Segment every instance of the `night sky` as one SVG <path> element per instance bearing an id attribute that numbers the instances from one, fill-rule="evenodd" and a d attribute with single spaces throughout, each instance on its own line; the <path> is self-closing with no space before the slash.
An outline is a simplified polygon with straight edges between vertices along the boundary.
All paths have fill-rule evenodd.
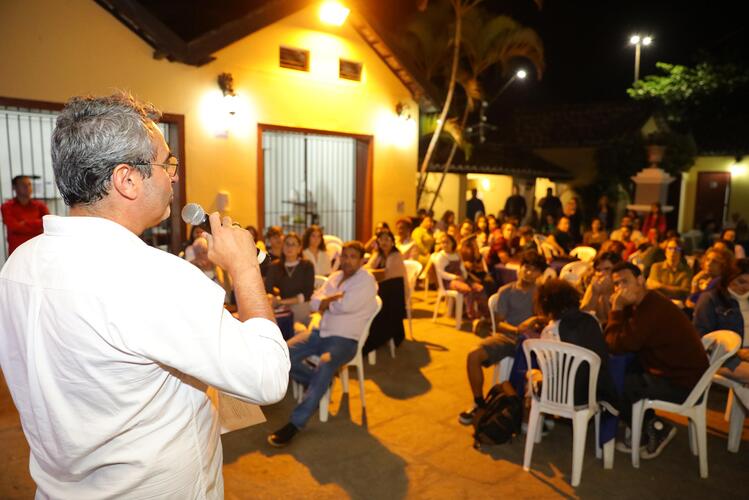
<path id="1" fill-rule="evenodd" d="M 541 82 L 526 82 L 514 85 L 504 93 L 495 106 L 501 108 L 539 104 L 628 99 L 625 92 L 632 82 L 634 67 L 634 48 L 628 43 L 630 34 L 637 32 L 652 34 L 655 39 L 654 45 L 643 49 L 640 70 L 641 77 L 654 73 L 656 61 L 686 64 L 693 64 L 702 50 L 721 60 L 738 60 L 746 64 L 749 53 L 749 39 L 746 18 L 739 13 L 738 2 L 721 0 L 653 1 L 634 0 L 624 1 L 596 1 L 546 0 L 541 11 L 537 10 L 531 1 L 486 0 L 483 5 L 499 13 L 509 13 L 518 20 L 536 29 L 543 39 L 546 53 L 546 72 Z"/>

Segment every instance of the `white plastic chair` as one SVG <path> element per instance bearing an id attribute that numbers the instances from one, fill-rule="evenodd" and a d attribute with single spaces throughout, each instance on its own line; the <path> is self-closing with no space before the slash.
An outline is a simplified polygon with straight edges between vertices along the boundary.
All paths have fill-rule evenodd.
<path id="1" fill-rule="evenodd" d="M 729 425 L 727 448 L 729 452 L 736 453 L 739 451 L 743 430 L 744 424 L 747 414 L 747 402 L 749 402 L 749 387 L 742 383 L 717 374 L 713 378 L 713 383 L 721 385 L 729 389 L 729 397 L 726 409 L 726 414 Z"/>
<path id="2" fill-rule="evenodd" d="M 557 278 L 557 274 L 555 270 L 550 266 L 548 266 L 542 274 L 541 278 L 541 282 L 545 282 L 550 279 L 554 279 Z"/>
<path id="3" fill-rule="evenodd" d="M 423 301 L 426 302 L 428 297 L 430 278 L 431 269 L 433 265 L 432 260 L 432 256 L 435 254 L 431 254 L 427 262 L 426 266 L 423 266 L 423 269 L 419 276 L 418 275 L 417 281 L 421 281 L 423 288 L 424 292 Z"/>
<path id="4" fill-rule="evenodd" d="M 460 329 L 462 324 L 463 306 L 464 299 L 463 294 L 455 290 L 445 289 L 442 276 L 435 262 L 440 254 L 432 254 L 430 261 L 436 272 L 438 288 L 438 293 L 434 308 L 433 317 L 433 323 L 437 318 L 439 307 L 443 298 L 445 299 L 445 316 L 449 316 L 450 306 L 450 300 L 454 304 L 455 324 L 455 329 Z"/>
<path id="5" fill-rule="evenodd" d="M 584 275 L 592 266 L 589 262 L 582 261 L 575 261 L 565 264 L 560 271 L 559 278 L 567 281 L 576 287 Z"/>
<path id="6" fill-rule="evenodd" d="M 358 341 L 356 354 L 351 360 L 340 368 L 340 376 L 344 393 L 348 393 L 349 389 L 348 368 L 352 366 L 356 367 L 360 388 L 360 396 L 362 403 L 362 409 L 365 409 L 364 365 L 362 350 L 370 332 L 370 327 L 373 320 L 381 310 L 382 306 L 382 302 L 379 296 L 376 296 L 377 308 L 365 324 L 363 332 Z M 319 417 L 321 422 L 327 422 L 329 413 L 329 407 L 331 390 L 333 383 L 322 398 L 319 405 Z M 292 381 L 292 393 L 300 402 L 303 395 L 303 387 L 295 381 Z M 307 359 L 314 363 L 319 362 L 319 356 L 312 356 Z"/>
<path id="7" fill-rule="evenodd" d="M 498 363 L 494 365 L 493 376 L 493 384 L 496 384 L 503 380 L 508 380 L 515 360 L 511 357 L 505 357 Z M 496 293 L 488 298 L 488 305 L 492 327 L 492 334 L 497 334 L 496 327 L 495 311 L 499 296 L 500 294 Z"/>
<path id="8" fill-rule="evenodd" d="M 525 471 L 529 471 L 534 443 L 540 442 L 543 425 L 542 413 L 573 419 L 573 461 L 571 479 L 572 486 L 578 486 L 581 479 L 583 458 L 589 419 L 595 417 L 597 457 L 599 455 L 598 440 L 600 425 L 600 409 L 596 399 L 597 379 L 600 367 L 600 359 L 597 354 L 589 350 L 573 344 L 562 342 L 537 339 L 530 339 L 522 343 L 528 366 L 532 366 L 531 361 L 531 352 L 535 353 L 538 365 L 543 375 L 540 394 L 533 394 L 526 438 L 523 467 Z M 588 404 L 575 406 L 574 399 L 575 383 L 579 368 L 584 361 L 589 364 Z M 604 446 L 604 464 L 613 462 L 613 439 Z"/>
<path id="9" fill-rule="evenodd" d="M 328 242 L 329 243 L 336 243 L 337 245 L 342 247 L 344 242 L 337 236 L 329 234 L 325 234 L 324 236 L 323 234 L 323 239 L 327 247 Z"/>
<path id="10" fill-rule="evenodd" d="M 335 241 L 326 242 L 326 252 L 331 262 L 331 272 L 335 271 L 338 269 L 340 262 L 340 257 L 342 250 L 342 245 Z"/>
<path id="11" fill-rule="evenodd" d="M 632 443 L 640 443 L 644 414 L 647 409 L 660 410 L 685 416 L 689 418 L 689 442 L 692 453 L 699 456 L 700 478 L 708 478 L 706 415 L 706 407 L 709 391 L 713 377 L 717 371 L 728 358 L 737 352 L 742 342 L 741 338 L 734 332 L 727 330 L 719 330 L 703 336 L 702 341 L 705 348 L 709 353 L 709 366 L 684 402 L 680 404 L 657 400 L 643 399 L 633 404 L 632 411 Z M 640 461 L 640 446 L 632 446 L 632 465 L 638 469 Z"/>
<path id="12" fill-rule="evenodd" d="M 321 275 L 315 275 L 314 288 L 316 290 L 325 284 L 327 280 L 327 276 Z"/>
<path id="13" fill-rule="evenodd" d="M 406 309 L 411 339 L 413 339 L 412 312 L 412 300 L 415 293 L 415 289 L 417 278 L 421 272 L 423 267 L 421 263 L 415 260 L 404 260 L 404 264 L 406 268 L 408 287 L 406 301 Z"/>
<path id="14" fill-rule="evenodd" d="M 570 251 L 570 256 L 577 258 L 585 262 L 592 262 L 596 256 L 597 252 L 595 248 L 587 246 L 577 246 Z"/>

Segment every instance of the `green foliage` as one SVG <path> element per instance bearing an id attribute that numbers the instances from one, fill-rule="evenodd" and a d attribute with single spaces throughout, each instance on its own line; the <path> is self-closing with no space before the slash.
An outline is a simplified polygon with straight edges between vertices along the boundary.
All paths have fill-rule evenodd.
<path id="1" fill-rule="evenodd" d="M 731 114 L 734 110 L 736 101 L 746 96 L 749 88 L 749 70 L 736 64 L 716 64 L 708 62 L 702 62 L 693 67 L 658 62 L 656 66 L 662 75 L 650 75 L 635 83 L 626 93 L 635 100 L 643 100 L 657 103 L 669 123 L 683 130 L 691 129 L 692 124 L 708 117 L 712 119 Z"/>

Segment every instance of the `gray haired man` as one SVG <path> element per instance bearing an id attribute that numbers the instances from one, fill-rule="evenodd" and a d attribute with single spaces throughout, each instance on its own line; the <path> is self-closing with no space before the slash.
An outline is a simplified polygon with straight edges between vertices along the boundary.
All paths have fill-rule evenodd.
<path id="1" fill-rule="evenodd" d="M 42 498 L 124 497 L 223 498 L 222 455 L 218 421 L 205 389 L 209 385 L 258 405 L 276 402 L 286 393 L 289 365 L 288 349 L 273 319 L 261 279 L 254 242 L 247 231 L 233 226 L 229 217 L 209 216 L 213 235 L 208 257 L 231 275 L 238 303 L 239 321 L 223 309 L 224 290 L 188 262 L 144 244 L 137 235 L 169 216 L 173 185 L 177 180 L 177 164 L 155 122 L 160 112 L 122 93 L 107 97 L 75 97 L 68 102 L 58 118 L 52 141 L 52 159 L 57 185 L 70 211 L 70 217 L 44 216 L 44 234 L 17 248 L 0 273 L 0 362 L 30 446 L 30 471 Z"/>

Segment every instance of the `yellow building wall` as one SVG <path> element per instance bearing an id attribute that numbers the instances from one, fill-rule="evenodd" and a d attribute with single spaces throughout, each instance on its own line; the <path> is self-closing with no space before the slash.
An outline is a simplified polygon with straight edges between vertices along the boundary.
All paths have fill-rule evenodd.
<path id="1" fill-rule="evenodd" d="M 566 169 L 574 176 L 568 183 L 571 186 L 583 186 L 594 182 L 596 173 L 596 165 L 595 156 L 596 148 L 590 147 L 581 147 L 579 148 L 545 148 L 532 150 L 535 154 L 548 161 Z"/>
<path id="2" fill-rule="evenodd" d="M 215 61 L 199 67 L 153 59 L 153 49 L 91 0 L 0 0 L 0 96 L 62 103 L 75 94 L 109 94 L 115 89 L 124 89 L 168 112 L 185 115 L 187 200 L 215 208 L 215 196 L 220 190 L 229 193 L 229 214 L 243 224 L 257 224 L 257 123 L 374 136 L 373 220 L 393 221 L 399 216 L 415 212 L 415 185 L 418 109 L 409 92 L 348 24 L 339 28 L 324 26 L 318 21 L 317 6 L 308 7 L 217 52 Z M 222 71 L 232 73 L 240 107 L 230 123 L 221 109 L 221 93 L 215 80 Z M 301 72 L 278 67 L 279 45 L 310 50 L 310 73 Z M 364 63 L 361 83 L 338 79 L 338 57 Z M 408 104 L 414 119 L 406 122 L 396 117 L 395 106 L 400 100 Z M 228 137 L 216 134 L 228 128 Z"/>
<path id="3" fill-rule="evenodd" d="M 696 158 L 695 164 L 685 175 L 682 200 L 679 231 L 684 232 L 693 229 L 695 208 L 696 200 L 698 172 L 731 172 L 731 177 L 728 212 L 726 216 L 729 221 L 732 213 L 738 212 L 745 220 L 749 217 L 749 161 L 745 157 L 738 165 L 735 158 L 731 156 L 702 156 Z"/>

